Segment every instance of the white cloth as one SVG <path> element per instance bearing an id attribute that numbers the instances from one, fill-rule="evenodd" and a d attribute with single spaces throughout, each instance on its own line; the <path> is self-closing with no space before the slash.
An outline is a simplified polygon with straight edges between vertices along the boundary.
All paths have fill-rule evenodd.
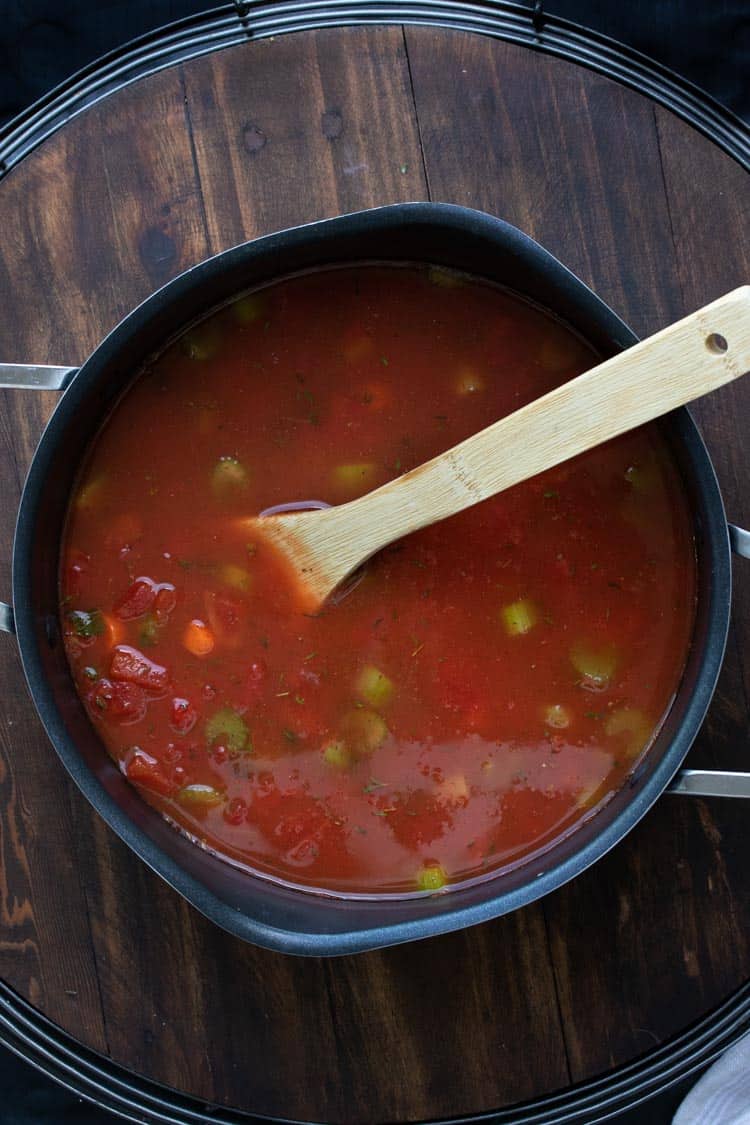
<path id="1" fill-rule="evenodd" d="M 673 1125 L 750 1125 L 750 1032 L 728 1050 L 720 1058 L 697 1083 L 681 1104 L 673 1120 Z"/>

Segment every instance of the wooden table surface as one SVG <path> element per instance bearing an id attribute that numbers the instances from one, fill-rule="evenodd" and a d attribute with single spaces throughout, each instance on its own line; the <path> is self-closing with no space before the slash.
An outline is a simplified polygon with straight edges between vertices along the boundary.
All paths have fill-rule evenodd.
<path id="1" fill-rule="evenodd" d="M 422 1119 L 489 1110 L 555 1090 L 645 1054 L 712 1008 L 750 977 L 750 876 L 747 803 L 664 797 L 635 831 L 596 867 L 547 899 L 491 924 L 427 942 L 333 961 L 292 959 L 244 945 L 209 924 L 147 870 L 94 814 L 63 772 L 27 697 L 14 641 L 0 637 L 0 976 L 76 1038 L 138 1072 L 209 1101 L 272 1115 L 347 1123 Z M 682 121 L 642 95 L 567 62 L 488 38 L 427 27 L 326 29 L 252 42 L 172 67 L 115 93 L 67 124 L 0 180 L 0 355 L 5 360 L 76 365 L 126 312 L 164 281 L 207 255 L 270 230 L 386 202 L 432 198 L 486 209 L 528 231 L 595 289 L 640 334 L 649 333 L 750 277 L 750 185 L 742 167 Z M 747 768 L 750 737 L 750 565 L 738 561 L 732 627 L 720 688 L 688 764 Z M 731 519 L 750 525 L 750 380 L 718 392 L 696 410 L 720 478 Z M 21 481 L 55 396 L 4 391 L 0 397 L 1 595 L 10 592 L 10 546 Z"/>

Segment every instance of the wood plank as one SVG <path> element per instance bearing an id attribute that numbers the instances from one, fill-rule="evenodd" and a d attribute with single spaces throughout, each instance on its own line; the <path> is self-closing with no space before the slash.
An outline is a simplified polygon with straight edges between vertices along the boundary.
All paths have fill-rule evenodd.
<path id="1" fill-rule="evenodd" d="M 548 963 L 539 963 L 536 951 L 547 943 L 541 911 L 532 908 L 489 926 L 415 945 L 332 961 L 283 957 L 248 946 L 217 930 L 147 872 L 141 863 L 100 826 L 95 831 L 94 868 L 86 873 L 92 896 L 100 905 L 93 917 L 97 942 L 109 950 L 100 967 L 111 1054 L 134 1071 L 224 1105 L 252 1106 L 255 1112 L 349 1123 L 456 1114 L 479 1096 L 484 1107 L 508 1104 L 567 1083 L 565 1059 L 553 1006 L 554 988 Z"/>
<path id="2" fill-rule="evenodd" d="M 568 1045 L 574 1076 L 590 1075 L 596 1059 L 601 1070 L 649 1048 L 724 999 L 750 972 L 750 903 L 741 890 L 746 864 L 747 813 L 743 802 L 674 798 L 665 798 L 618 852 L 549 902 L 548 912 L 557 942 L 555 954 L 568 1035 Z M 750 273 L 747 172 L 665 109 L 655 110 L 673 247 L 670 256 L 682 309 L 687 312 L 746 281 Z M 731 633 L 723 669 L 710 713 L 687 763 L 694 766 L 747 769 L 749 673 L 750 601 L 747 567 L 738 559 Z M 743 422 L 750 410 L 750 387 L 745 379 L 704 399 L 694 409 L 714 461 L 731 516 L 750 523 L 750 505 L 746 485 L 749 461 Z M 598 957 L 592 961 L 580 944 L 564 941 L 585 915 L 590 896 L 595 896 L 601 919 L 597 934 Z M 614 1014 L 611 1001 L 618 980 L 627 980 L 627 1002 Z M 582 1007 L 577 997 L 584 985 L 593 1002 Z"/>
<path id="3" fill-rule="evenodd" d="M 680 254 L 699 264 L 722 239 L 718 229 L 743 229 L 737 206 L 717 224 L 711 216 L 710 197 L 728 180 L 747 190 L 747 176 L 684 124 L 674 146 L 683 163 L 674 172 L 692 206 L 680 205 L 682 232 L 675 233 L 675 204 L 665 191 L 662 157 L 666 114 L 659 111 L 659 134 L 654 107 L 639 95 L 564 62 L 470 36 L 449 37 L 443 32 L 409 28 L 407 41 L 430 189 L 434 196 L 482 207 L 514 222 L 548 247 L 613 306 L 641 334 L 655 330 L 747 279 L 738 261 L 713 284 L 690 292 L 675 283 Z M 581 1080 L 641 1054 L 691 1022 L 750 973 L 750 951 L 743 933 L 742 874 L 727 869 L 735 848 L 733 833 L 744 815 L 738 807 L 682 803 L 670 797 L 661 802 L 638 830 L 605 861 L 545 902 L 573 1079 Z M 747 746 L 748 718 L 740 671 L 732 647 L 698 754 L 730 752 L 725 761 L 736 760 L 738 746 Z M 707 400 L 713 413 L 720 398 L 738 398 L 716 445 L 736 447 L 736 418 L 747 416 L 750 387 L 742 383 Z M 701 145 L 711 154 L 712 166 L 697 175 L 692 156 Z M 698 253 L 693 252 L 692 231 L 694 224 L 707 229 Z M 747 639 L 749 622 L 743 618 L 742 638 Z"/>
<path id="4" fill-rule="evenodd" d="M 321 31 L 258 41 L 250 51 L 244 45 L 196 60 L 185 67 L 185 84 L 213 251 L 261 234 L 349 211 L 392 202 L 427 198 L 402 31 L 396 27 Z"/>
<path id="5" fill-rule="evenodd" d="M 118 93 L 116 112 L 110 98 L 82 115 L 27 158 L 3 181 L 0 192 L 5 219 L 0 258 L 0 286 L 5 314 L 0 325 L 0 355 L 9 361 L 79 363 L 117 321 L 160 283 L 207 254 L 179 76 L 172 71 Z M 90 929 L 85 874 L 93 837 L 105 830 L 67 777 L 34 715 L 11 638 L 6 638 L 0 660 L 0 688 L 4 702 L 0 720 L 3 880 L 0 919 L 0 971 L 10 984 L 77 1037 L 103 1051 L 108 1047 L 101 1006 L 96 953 L 106 962 L 112 950 L 104 940 L 94 951 Z M 6 501 L 0 512 L 1 540 L 10 545 L 22 478 L 44 423 L 56 401 L 56 395 L 3 392 L 0 420 L 0 476 Z M 0 590 L 10 594 L 10 550 L 0 559 Z"/>
<path id="6" fill-rule="evenodd" d="M 652 104 L 635 92 L 565 61 L 483 37 L 429 28 L 409 27 L 406 38 L 431 198 L 486 210 L 510 222 L 535 238 L 589 285 L 641 335 L 650 334 L 681 315 L 678 301 L 671 284 L 669 218 L 662 181 Z"/>

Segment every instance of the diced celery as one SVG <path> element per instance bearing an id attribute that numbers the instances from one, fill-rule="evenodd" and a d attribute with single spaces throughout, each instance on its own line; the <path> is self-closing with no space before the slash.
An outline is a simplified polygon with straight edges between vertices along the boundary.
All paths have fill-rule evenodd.
<path id="1" fill-rule="evenodd" d="M 585 359 L 585 352 L 574 336 L 565 330 L 550 327 L 542 340 L 537 356 L 537 362 L 542 369 L 549 372 L 560 372 L 580 363 Z"/>
<path id="2" fill-rule="evenodd" d="M 461 367 L 455 383 L 455 389 L 457 394 L 461 396 L 468 396 L 482 391 L 485 387 L 485 379 L 477 370 L 471 367 L 465 365 Z"/>
<path id="3" fill-rule="evenodd" d="M 325 745 L 323 749 L 323 757 L 327 764 L 338 769 L 345 769 L 351 765 L 351 756 L 348 749 L 343 741 L 337 740 L 332 740 Z"/>
<path id="4" fill-rule="evenodd" d="M 382 717 L 372 710 L 361 708 L 352 711 L 346 715 L 341 725 L 341 729 L 345 741 L 356 756 L 366 756 L 378 749 L 386 740 L 389 734 L 388 728 Z"/>
<path id="5" fill-rule="evenodd" d="M 180 348 L 191 360 L 204 361 L 213 357 L 219 350 L 222 339 L 221 329 L 214 319 L 198 325 L 186 333 L 180 340 Z"/>
<path id="6" fill-rule="evenodd" d="M 207 741 L 210 746 L 220 741 L 229 751 L 251 750 L 248 727 L 239 713 L 229 707 L 225 707 L 220 709 L 207 719 L 205 725 L 205 732 Z"/>
<path id="7" fill-rule="evenodd" d="M 632 464 L 628 467 L 624 475 L 626 480 L 636 492 L 646 495 L 655 491 L 659 483 L 659 476 L 657 466 L 653 460 L 649 459 L 644 461 Z"/>
<path id="8" fill-rule="evenodd" d="M 103 494 L 106 482 L 106 475 L 100 474 L 86 482 L 79 490 L 75 500 L 75 506 L 80 510 L 86 511 L 95 507 L 101 498 Z"/>
<path id="9" fill-rule="evenodd" d="M 534 626 L 539 618 L 535 605 L 528 599 L 521 599 L 502 607 L 501 612 L 501 617 L 507 634 L 511 636 L 527 634 Z"/>
<path id="10" fill-rule="evenodd" d="M 425 865 L 417 871 L 416 880 L 416 885 L 419 890 L 429 892 L 434 892 L 440 890 L 445 886 L 447 879 L 445 871 L 439 864 L 434 863 Z"/>
<path id="11" fill-rule="evenodd" d="M 376 481 L 378 470 L 377 464 L 372 462 L 359 462 L 355 463 L 340 464 L 333 469 L 332 478 L 333 483 L 336 488 L 352 496 L 362 494 L 372 488 Z"/>
<path id="12" fill-rule="evenodd" d="M 608 790 L 607 783 L 600 780 L 593 780 L 582 787 L 576 797 L 576 806 L 580 809 L 586 809 L 594 807 L 605 795 Z"/>
<path id="13" fill-rule="evenodd" d="M 219 499 L 242 491 L 247 487 L 249 480 L 249 475 L 247 470 L 241 462 L 232 456 L 222 456 L 213 468 L 211 481 L 214 493 Z"/>
<path id="14" fill-rule="evenodd" d="M 546 706 L 544 713 L 544 721 L 547 726 L 557 729 L 565 729 L 571 724 L 571 715 L 568 709 L 559 704 Z"/>
<path id="15" fill-rule="evenodd" d="M 457 288 L 463 286 L 465 282 L 462 275 L 445 267 L 439 266 L 430 266 L 427 271 L 428 280 L 433 284 L 442 288 Z"/>
<path id="16" fill-rule="evenodd" d="M 182 788 L 177 795 L 179 802 L 187 806 L 208 808 L 223 803 L 224 795 L 214 787 L 209 785 L 195 783 Z"/>
<path id="17" fill-rule="evenodd" d="M 596 690 L 603 690 L 607 688 L 616 670 L 618 661 L 616 649 L 611 645 L 597 647 L 582 641 L 573 645 L 570 651 L 570 658 L 573 665 L 584 681 L 583 686 Z"/>
<path id="18" fill-rule="evenodd" d="M 252 581 L 251 576 L 248 570 L 242 567 L 232 564 L 226 564 L 221 567 L 218 573 L 220 580 L 229 586 L 242 592 L 246 592 L 250 589 Z"/>
<path id="19" fill-rule="evenodd" d="M 635 758 L 646 746 L 650 740 L 653 733 L 653 726 L 642 712 L 638 708 L 622 707 L 614 710 L 609 714 L 604 725 L 605 734 L 613 737 L 622 736 L 623 747 L 628 757 Z"/>
<path id="20" fill-rule="evenodd" d="M 241 298 L 233 303 L 231 307 L 232 316 L 242 325 L 248 325 L 256 322 L 264 315 L 266 304 L 265 297 L 258 293 L 254 293 Z"/>
<path id="21" fill-rule="evenodd" d="M 393 693 L 393 684 L 390 678 L 373 665 L 366 665 L 361 670 L 355 682 L 355 690 L 356 694 L 376 709 L 383 707 L 388 703 Z"/>

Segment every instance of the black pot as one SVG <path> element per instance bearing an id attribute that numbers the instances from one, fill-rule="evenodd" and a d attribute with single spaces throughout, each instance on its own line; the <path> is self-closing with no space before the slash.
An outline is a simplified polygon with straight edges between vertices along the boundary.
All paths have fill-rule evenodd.
<path id="1" fill-rule="evenodd" d="M 676 410 L 660 423 L 674 453 L 693 512 L 698 564 L 698 607 L 692 646 L 677 697 L 657 740 L 623 787 L 604 808 L 565 839 L 507 874 L 447 894 L 397 900 L 351 900 L 291 889 L 241 871 L 190 843 L 144 802 L 107 755 L 76 694 L 65 657 L 58 620 L 58 559 L 64 516 L 80 460 L 115 400 L 146 358 L 194 320 L 244 290 L 294 272 L 328 264 L 364 260 L 429 262 L 454 267 L 493 280 L 556 313 L 605 357 L 633 344 L 637 338 L 607 306 L 540 246 L 508 224 L 484 214 L 452 206 L 419 203 L 390 206 L 296 228 L 228 250 L 176 277 L 123 320 L 79 369 L 13 369 L 2 385 L 51 386 L 66 390 L 44 432 L 29 471 L 18 514 L 13 561 L 13 610 L 3 605 L 0 626 L 15 631 L 30 692 L 51 741 L 77 785 L 113 829 L 155 871 L 209 918 L 235 935 L 271 949 L 305 955 L 344 954 L 427 937 L 481 922 L 514 910 L 561 886 L 602 856 L 632 828 L 674 779 L 706 713 L 721 665 L 729 619 L 731 583 L 730 546 L 722 499 L 708 454 L 687 409 Z M 684 772 L 675 787 L 695 791 L 732 791 L 743 776 Z M 750 554 L 750 535 L 730 529 L 742 553 Z"/>

